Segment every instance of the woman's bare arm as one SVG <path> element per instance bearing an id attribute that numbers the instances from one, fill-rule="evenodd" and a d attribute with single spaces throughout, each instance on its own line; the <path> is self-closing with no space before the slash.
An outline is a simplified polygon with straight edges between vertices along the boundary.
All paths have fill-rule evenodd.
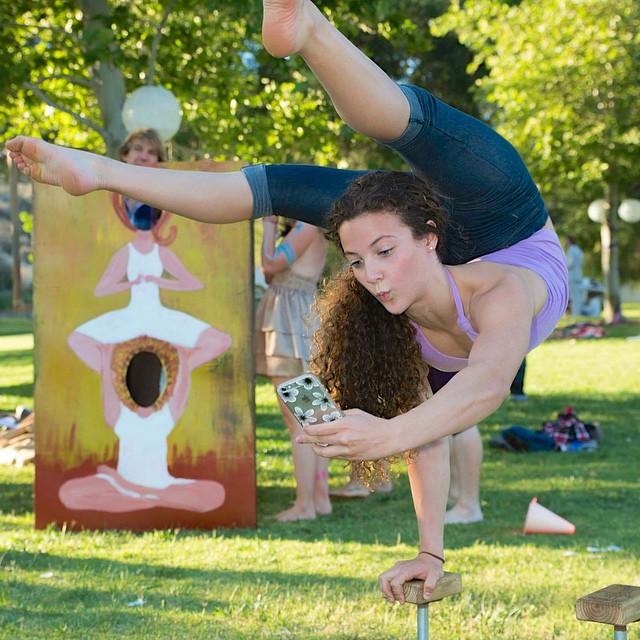
<path id="1" fill-rule="evenodd" d="M 534 314 L 533 303 L 524 289 L 507 285 L 487 294 L 482 307 L 477 313 L 479 334 L 470 352 L 467 366 L 456 374 L 445 386 L 427 400 L 410 411 L 389 420 L 377 418 L 358 410 L 348 410 L 344 418 L 325 425 L 309 425 L 296 440 L 301 443 L 326 442 L 334 446 L 313 448 L 317 455 L 354 460 L 372 460 L 399 454 L 464 430 L 482 421 L 499 407 L 509 392 L 511 383 L 528 349 L 530 324 Z"/>
<path id="2" fill-rule="evenodd" d="M 273 224 L 266 222 L 265 227 L 261 259 L 262 269 L 268 283 L 274 275 L 285 270 L 292 264 L 321 236 L 321 232 L 317 227 L 299 222 L 276 247 L 276 229 Z"/>
<path id="3" fill-rule="evenodd" d="M 414 558 L 398 562 L 391 568 L 379 576 L 379 585 L 388 600 L 404 602 L 403 583 L 413 579 L 424 580 L 424 595 L 429 598 L 443 572 L 443 564 L 436 556 L 444 559 L 444 520 L 449 484 L 449 439 L 443 439 L 418 450 L 412 459 L 408 460 L 407 466 L 420 538 L 420 547 Z"/>

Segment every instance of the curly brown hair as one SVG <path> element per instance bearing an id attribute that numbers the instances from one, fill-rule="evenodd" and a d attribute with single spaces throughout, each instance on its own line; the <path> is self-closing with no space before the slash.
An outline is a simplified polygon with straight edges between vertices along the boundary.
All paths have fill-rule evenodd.
<path id="1" fill-rule="evenodd" d="M 427 378 L 428 366 L 421 356 L 420 347 L 416 339 L 416 329 L 405 315 L 392 315 L 358 283 L 350 269 L 343 269 L 325 282 L 314 303 L 314 310 L 321 322 L 314 336 L 315 347 L 310 368 L 324 383 L 337 404 L 343 409 L 358 408 L 378 417 L 391 418 L 407 411 L 424 401 L 430 393 Z M 370 488 L 388 480 L 389 460 L 381 460 L 350 463 L 360 478 Z"/>
<path id="2" fill-rule="evenodd" d="M 354 179 L 347 190 L 333 205 L 327 217 L 326 226 L 326 237 L 342 250 L 339 234 L 340 228 L 343 223 L 368 214 L 380 212 L 392 213 L 398 216 L 399 222 L 410 228 L 414 239 L 419 240 L 432 233 L 438 237 L 438 244 L 436 249 L 441 260 L 446 258 L 446 239 L 451 227 L 451 222 L 438 196 L 426 180 L 412 173 L 392 171 L 372 171 Z"/>
<path id="3" fill-rule="evenodd" d="M 427 377 L 429 367 L 422 358 L 415 327 L 404 314 L 396 315 L 390 313 L 358 282 L 350 269 L 343 269 L 326 281 L 316 299 L 314 308 L 320 322 L 314 337 L 315 349 L 311 364 L 312 369 L 324 382 L 338 405 L 343 409 L 358 408 L 378 417 L 391 418 L 408 411 L 424 401 L 431 393 Z M 421 239 L 432 233 L 438 237 L 437 251 L 441 260 L 446 254 L 446 234 L 451 228 L 450 221 L 436 194 L 426 181 L 413 173 L 374 171 L 356 178 L 345 193 L 333 206 L 327 220 L 327 237 L 342 250 L 339 234 L 341 225 L 360 216 L 380 212 L 397 214 L 399 223 L 410 227 L 414 239 Z M 389 460 L 351 462 L 359 478 L 370 487 L 388 480 Z"/>

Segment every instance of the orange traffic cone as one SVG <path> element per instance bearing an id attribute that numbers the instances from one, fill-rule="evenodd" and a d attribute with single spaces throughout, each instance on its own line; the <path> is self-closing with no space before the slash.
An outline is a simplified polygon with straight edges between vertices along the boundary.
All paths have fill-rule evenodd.
<path id="1" fill-rule="evenodd" d="M 573 534 L 576 526 L 537 502 L 537 497 L 534 497 L 531 501 L 528 508 L 523 531 L 526 534 L 538 533 L 557 534 Z"/>

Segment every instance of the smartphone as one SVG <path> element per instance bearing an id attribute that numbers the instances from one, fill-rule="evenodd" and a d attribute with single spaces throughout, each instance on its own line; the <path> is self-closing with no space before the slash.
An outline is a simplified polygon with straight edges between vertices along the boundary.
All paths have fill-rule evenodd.
<path id="1" fill-rule="evenodd" d="M 282 383 L 277 388 L 277 393 L 302 427 L 312 424 L 334 421 L 344 415 L 333 401 L 327 390 L 321 382 L 314 374 L 307 373 Z"/>

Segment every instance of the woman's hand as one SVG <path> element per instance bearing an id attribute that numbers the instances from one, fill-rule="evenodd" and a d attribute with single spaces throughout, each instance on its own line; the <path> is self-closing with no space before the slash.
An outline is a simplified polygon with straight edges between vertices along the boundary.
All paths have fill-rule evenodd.
<path id="1" fill-rule="evenodd" d="M 376 417 L 358 409 L 345 410 L 345 416 L 329 423 L 313 424 L 304 427 L 303 434 L 296 437 L 296 442 L 303 444 L 312 444 L 315 453 L 323 457 L 353 460 L 375 460 L 399 454 L 409 449 L 403 447 L 400 435 L 393 421 Z"/>
<path id="2" fill-rule="evenodd" d="M 441 561 L 426 554 L 421 554 L 411 560 L 399 561 L 390 569 L 382 573 L 379 577 L 379 586 L 385 597 L 390 602 L 397 601 L 401 603 L 405 602 L 403 587 L 404 583 L 414 579 L 424 580 L 424 589 L 423 594 L 426 600 L 431 596 L 439 579 L 444 576 L 443 565 Z"/>

